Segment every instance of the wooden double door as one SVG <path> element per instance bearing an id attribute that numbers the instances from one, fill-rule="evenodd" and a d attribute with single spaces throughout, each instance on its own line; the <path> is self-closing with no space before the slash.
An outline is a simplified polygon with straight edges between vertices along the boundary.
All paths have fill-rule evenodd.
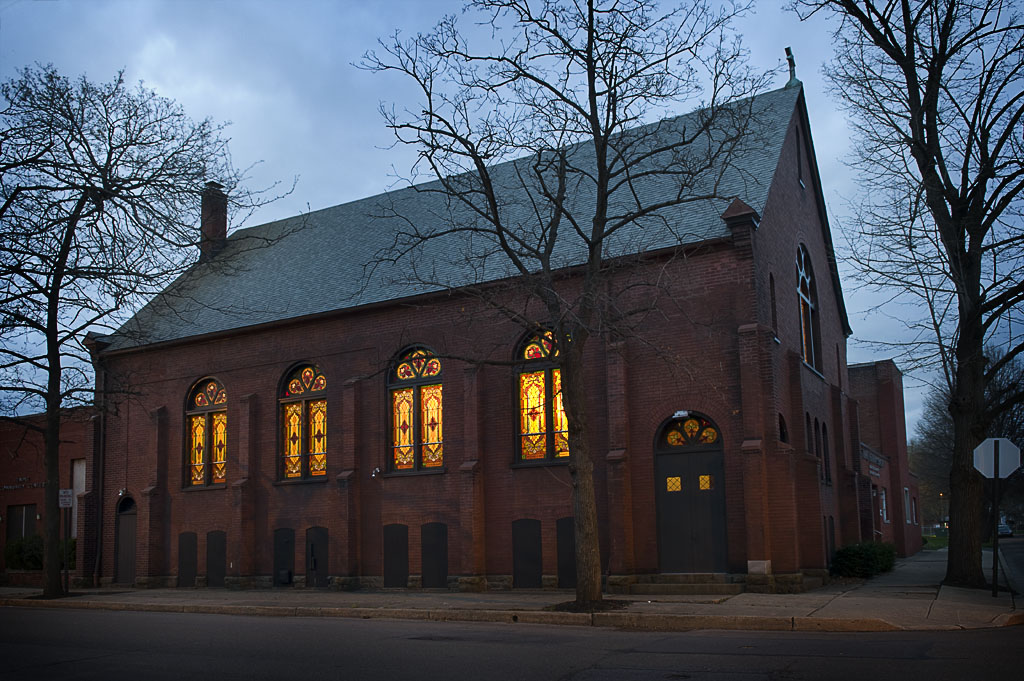
<path id="1" fill-rule="evenodd" d="M 720 432 L 714 423 L 699 413 L 682 411 L 662 426 L 656 439 L 654 454 L 659 554 L 659 570 L 664 573 L 719 573 L 727 571 L 727 546 L 724 456 Z"/>

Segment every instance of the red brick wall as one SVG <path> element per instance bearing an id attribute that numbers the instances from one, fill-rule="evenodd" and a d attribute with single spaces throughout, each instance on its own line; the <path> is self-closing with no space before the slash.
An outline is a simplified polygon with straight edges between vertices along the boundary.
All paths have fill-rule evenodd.
<path id="1" fill-rule="evenodd" d="M 305 528 L 326 526 L 330 537 L 330 575 L 379 576 L 382 572 L 382 526 L 395 522 L 409 526 L 410 574 L 420 573 L 420 525 L 438 521 L 448 523 L 450 575 L 511 574 L 512 522 L 525 517 L 542 521 L 543 573 L 556 574 L 556 519 L 572 515 L 571 488 L 566 467 L 514 468 L 518 419 L 515 372 L 507 364 L 521 332 L 473 299 L 459 296 L 434 296 L 106 356 L 113 377 L 131 384 L 130 394 L 113 395 L 114 412 L 107 417 L 107 477 L 104 491 L 104 577 L 113 576 L 114 510 L 121 488 L 140 504 L 138 574 L 159 577 L 177 573 L 177 535 L 188 530 L 198 535 L 198 572 L 205 575 L 206 533 L 227 531 L 229 576 L 271 574 L 273 529 L 285 527 L 296 530 L 296 574 L 304 574 Z M 845 395 L 845 340 L 809 158 L 802 158 L 805 189 L 798 183 L 795 116 L 759 227 L 735 227 L 732 238 L 705 243 L 682 254 L 650 256 L 639 268 L 622 270 L 610 290 L 628 291 L 636 303 L 652 293 L 624 286 L 625 278 L 663 278 L 657 313 L 647 316 L 634 336 L 609 347 L 596 337 L 587 345 L 588 435 L 594 461 L 603 563 L 614 572 L 653 572 L 659 569 L 653 450 L 657 428 L 678 409 L 703 412 L 720 426 L 724 451 L 729 571 L 746 572 L 748 560 L 772 560 L 776 573 L 826 567 L 825 518 L 834 517 L 839 547 L 860 524 L 845 517 L 859 508 L 842 495 L 856 489 L 856 459 L 847 448 L 852 425 Z M 374 468 L 389 468 L 387 361 L 409 343 L 425 343 L 444 358 L 445 473 L 431 475 L 370 477 Z M 297 484 L 278 483 L 278 388 L 282 375 L 298 362 L 315 362 L 328 378 L 328 475 L 326 480 Z M 224 489 L 184 489 L 184 401 L 190 387 L 203 376 L 216 376 L 228 391 L 228 483 Z M 810 252 L 817 285 L 822 362 L 820 371 L 802 363 L 794 261 L 800 243 Z M 832 482 L 822 481 L 820 459 L 805 445 L 804 414 L 828 426 Z M 779 335 L 772 334 L 768 276 L 775 277 Z M 788 425 L 789 443 L 779 443 L 779 414 Z"/>
<path id="2" fill-rule="evenodd" d="M 35 523 L 35 534 L 43 535 L 46 512 L 44 494 L 45 473 L 44 462 L 44 446 L 41 432 L 35 429 L 45 426 L 42 413 L 15 419 L 0 419 L 0 543 L 0 567 L 6 569 L 2 552 L 6 543 L 9 506 L 35 504 L 39 518 Z M 87 408 L 66 410 L 61 424 L 60 477 L 60 488 L 72 488 L 72 461 L 78 459 L 86 460 L 86 489 L 90 489 L 92 476 L 93 429 L 92 410 Z M 88 557 L 89 534 L 86 530 L 88 513 L 85 499 L 79 499 L 78 528 L 77 527 L 79 566 L 84 562 L 81 558 Z"/>
<path id="3" fill-rule="evenodd" d="M 887 463 L 875 484 L 887 488 L 890 524 L 883 529 L 883 539 L 894 543 L 900 556 L 915 554 L 922 546 L 919 509 L 915 519 L 912 506 L 918 498 L 918 488 L 916 478 L 910 470 L 907 453 L 902 374 L 893 361 L 885 360 L 878 362 L 851 366 L 849 371 L 851 391 L 858 401 L 861 440 L 887 459 Z"/>

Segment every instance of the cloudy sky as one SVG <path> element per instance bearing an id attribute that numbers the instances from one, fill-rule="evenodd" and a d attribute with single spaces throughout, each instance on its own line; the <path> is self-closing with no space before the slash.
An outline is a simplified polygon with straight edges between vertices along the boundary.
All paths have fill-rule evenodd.
<path id="1" fill-rule="evenodd" d="M 378 112 L 379 103 L 415 104 L 415 92 L 399 78 L 369 73 L 355 67 L 364 53 L 394 31 L 425 32 L 445 13 L 458 13 L 463 3 L 451 0 L 291 0 L 0 0 L 0 78 L 7 80 L 25 65 L 51 63 L 66 75 L 85 74 L 94 81 L 107 81 L 123 68 L 129 82 L 139 81 L 182 104 L 191 116 L 230 122 L 231 149 L 237 167 L 252 166 L 250 186 L 258 188 L 299 178 L 294 193 L 248 218 L 253 225 L 379 193 L 397 185 L 396 174 L 407 172 L 412 158 L 408 150 L 395 148 Z M 801 23 L 794 14 L 778 9 L 784 2 L 761 0 L 757 11 L 738 25 L 753 64 L 764 69 L 779 67 L 776 87 L 785 83 L 784 47 L 792 46 L 805 88 L 815 145 L 835 240 L 840 247 L 847 199 L 854 195 L 854 178 L 843 162 L 849 152 L 846 120 L 827 92 L 821 66 L 831 57 L 831 31 L 821 18 Z M 847 304 L 855 334 L 850 345 L 850 362 L 867 361 L 884 356 L 858 342 L 888 337 L 898 325 L 878 314 L 864 314 L 874 301 L 864 293 L 854 291 L 848 276 L 844 280 Z M 908 378 L 906 396 L 910 435 L 919 415 L 922 391 Z"/>

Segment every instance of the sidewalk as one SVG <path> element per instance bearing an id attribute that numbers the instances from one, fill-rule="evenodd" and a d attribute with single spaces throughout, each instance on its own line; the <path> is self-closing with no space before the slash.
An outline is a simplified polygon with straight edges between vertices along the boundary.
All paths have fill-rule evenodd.
<path id="1" fill-rule="evenodd" d="M 940 587 L 946 561 L 945 551 L 923 551 L 911 558 L 897 561 L 894 571 L 870 580 L 853 583 L 835 583 L 813 592 L 783 595 L 746 593 L 730 596 L 606 596 L 630 602 L 626 609 L 594 614 L 554 612 L 544 608 L 573 598 L 572 591 L 521 590 L 479 593 L 386 590 L 349 592 L 307 589 L 237 590 L 192 588 L 139 590 L 114 588 L 74 591 L 70 598 L 47 601 L 32 598 L 39 590 L 0 588 L 0 606 L 73 608 L 273 616 L 379 618 L 443 621 L 476 621 L 616 627 L 628 629 L 677 631 L 707 629 L 830 631 L 834 632 L 973 629 L 1024 624 L 1023 598 L 1002 590 L 995 599 L 989 591 Z M 1022 588 L 1020 576 L 1010 574 L 1010 583 Z M 982 557 L 986 566 L 991 566 L 991 552 Z"/>

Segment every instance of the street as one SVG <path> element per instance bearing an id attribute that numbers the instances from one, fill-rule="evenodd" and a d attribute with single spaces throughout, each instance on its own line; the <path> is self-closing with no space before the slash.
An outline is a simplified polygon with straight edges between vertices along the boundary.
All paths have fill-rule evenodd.
<path id="1" fill-rule="evenodd" d="M 1004 562 L 1007 564 L 1012 572 L 1016 577 L 1018 582 L 1024 581 L 1024 535 L 1019 534 L 1012 538 L 1001 538 L 999 541 L 999 549 Z M 1018 592 L 1024 592 L 1024 587 L 1024 583 L 1014 583 Z M 1021 593 L 1021 595 L 1018 607 L 1024 604 L 1024 593 Z M 1004 578 L 1000 576 L 1000 583 Z"/>
<path id="2" fill-rule="evenodd" d="M 1024 636 L 1020 627 L 968 631 L 835 634 L 698 631 L 679 633 L 626 632 L 607 629 L 510 624 L 460 624 L 389 620 L 233 616 L 85 610 L 2 608 L 0 612 L 0 679 L 222 679 L 320 679 L 477 681 L 488 679 L 587 681 L 640 681 L 670 679 L 758 680 L 870 680 L 925 678 L 930 681 L 1016 678 L 1024 661 Z"/>

